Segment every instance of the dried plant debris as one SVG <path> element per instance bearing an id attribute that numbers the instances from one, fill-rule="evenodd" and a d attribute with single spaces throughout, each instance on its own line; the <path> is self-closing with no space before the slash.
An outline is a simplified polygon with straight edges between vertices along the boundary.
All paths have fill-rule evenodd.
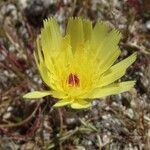
<path id="1" fill-rule="evenodd" d="M 32 149 L 39 150 L 46 150 L 50 149 L 59 150 L 92 150 L 103 149 L 118 150 L 122 149 L 127 150 L 150 150 L 150 58 L 150 23 L 149 0 L 117 0 L 113 1 L 85 0 L 61 0 L 54 1 L 42 0 L 1 0 L 0 3 L 0 90 L 0 149 L 3 150 L 28 150 Z M 51 16 L 56 17 L 59 22 L 63 33 L 66 25 L 66 20 L 71 16 L 81 16 L 89 19 L 95 24 L 97 20 L 102 20 L 106 22 L 111 26 L 119 29 L 123 35 L 119 45 L 122 51 L 122 55 L 118 58 L 121 60 L 133 53 L 137 51 L 138 55 L 136 62 L 127 70 L 127 73 L 123 80 L 137 80 L 135 89 L 125 93 L 114 96 L 109 96 L 102 101 L 96 100 L 92 103 L 93 107 L 91 109 L 76 111 L 66 107 L 55 109 L 51 107 L 55 102 L 55 99 L 51 97 L 44 98 L 39 101 L 23 101 L 22 96 L 27 92 L 36 90 L 47 89 L 46 85 L 42 81 L 35 64 L 33 56 L 33 52 L 36 47 L 35 40 L 40 32 L 42 25 L 42 20 Z"/>

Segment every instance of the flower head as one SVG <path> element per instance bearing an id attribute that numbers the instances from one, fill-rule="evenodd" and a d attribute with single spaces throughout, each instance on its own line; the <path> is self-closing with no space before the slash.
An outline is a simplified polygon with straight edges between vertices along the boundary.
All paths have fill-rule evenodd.
<path id="1" fill-rule="evenodd" d="M 41 32 L 41 36 L 37 40 L 37 52 L 34 52 L 35 59 L 40 73 L 43 80 L 51 90 L 47 91 L 35 91 L 24 95 L 24 98 L 41 98 L 48 95 L 58 99 L 58 102 L 53 106 L 58 107 L 66 105 L 70 105 L 72 108 L 77 109 L 86 108 L 90 106 L 93 99 L 100 98 L 105 96 L 112 95 L 127 91 L 131 89 L 134 85 L 136 81 L 115 82 L 122 77 L 125 73 L 127 68 L 135 61 L 136 57 L 135 53 L 118 63 L 115 62 L 121 52 L 118 46 L 121 36 L 120 32 L 115 29 L 110 30 L 110 29 L 105 23 L 101 22 L 97 22 L 93 28 L 91 21 L 80 18 L 70 18 L 67 26 L 66 33 L 63 37 L 60 31 L 59 26 L 54 18 L 50 18 L 44 21 L 44 27 Z"/>

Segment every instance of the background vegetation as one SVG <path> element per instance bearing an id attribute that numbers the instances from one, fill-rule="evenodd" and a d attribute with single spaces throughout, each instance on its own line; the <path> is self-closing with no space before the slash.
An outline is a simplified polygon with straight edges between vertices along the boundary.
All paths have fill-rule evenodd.
<path id="1" fill-rule="evenodd" d="M 56 1 L 50 0 L 1 0 L 0 3 L 0 150 L 46 150 L 50 149 L 59 150 L 117 150 L 150 150 L 150 4 L 149 0 L 79 0 L 60 0 Z M 36 67 L 33 56 L 33 50 L 36 49 L 35 40 L 42 26 L 42 20 L 50 16 L 55 16 L 58 20 L 63 30 L 65 29 L 66 23 L 69 16 L 82 16 L 93 21 L 93 25 L 98 20 L 105 20 L 112 26 L 119 29 L 122 33 L 123 37 L 119 44 L 122 52 L 120 60 L 136 51 L 138 55 L 136 62 L 128 69 L 127 74 L 122 80 L 127 79 L 133 79 L 137 80 L 135 89 L 125 93 L 114 96 L 105 97 L 103 101 L 95 100 L 91 110 L 84 110 L 76 111 L 66 108 L 53 109 L 51 106 L 56 102 L 53 98 L 49 97 L 39 101 L 26 101 L 22 99 L 22 95 L 28 91 L 47 88 L 42 82 Z"/>

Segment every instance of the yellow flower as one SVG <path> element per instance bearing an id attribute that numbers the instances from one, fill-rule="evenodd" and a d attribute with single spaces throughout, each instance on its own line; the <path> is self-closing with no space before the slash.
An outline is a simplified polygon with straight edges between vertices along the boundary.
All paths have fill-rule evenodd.
<path id="1" fill-rule="evenodd" d="M 127 68 L 135 61 L 136 57 L 135 53 L 118 63 L 115 62 L 121 52 L 118 46 L 118 42 L 120 41 L 121 35 L 119 31 L 115 29 L 110 30 L 110 29 L 105 23 L 101 22 L 97 22 L 93 28 L 91 21 L 80 18 L 70 18 L 67 26 L 66 33 L 63 37 L 60 31 L 59 26 L 54 18 L 50 18 L 44 21 L 44 27 L 41 32 L 41 37 L 37 39 L 37 53 L 34 53 L 35 58 L 38 68 L 43 80 L 51 90 L 47 91 L 35 91 L 27 94 L 22 97 L 27 98 L 41 98 L 48 95 L 58 99 L 58 102 L 53 107 L 58 107 L 66 105 L 70 105 L 73 109 L 80 109 L 90 107 L 93 99 L 116 94 L 130 90 L 134 85 L 136 81 L 115 82 L 122 77 L 125 73 Z"/>

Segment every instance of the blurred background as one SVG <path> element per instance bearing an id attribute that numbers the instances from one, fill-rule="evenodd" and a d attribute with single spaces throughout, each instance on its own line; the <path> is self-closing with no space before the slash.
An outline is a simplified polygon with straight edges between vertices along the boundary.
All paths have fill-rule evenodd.
<path id="1" fill-rule="evenodd" d="M 56 150 L 150 150 L 150 0 L 55 0 L 0 0 L 0 150 L 47 150 L 51 149 Z M 55 99 L 48 97 L 38 101 L 27 101 L 23 100 L 22 95 L 30 91 L 47 88 L 42 82 L 39 74 L 32 54 L 36 47 L 35 41 L 43 25 L 42 22 L 46 17 L 55 16 L 60 24 L 62 30 L 65 30 L 68 17 L 73 16 L 81 16 L 90 19 L 94 25 L 96 21 L 101 20 L 108 22 L 111 26 L 119 29 L 123 36 L 119 44 L 122 53 L 118 60 L 121 60 L 134 52 L 138 52 L 138 57 L 136 61 L 127 71 L 126 75 L 121 80 L 128 80 L 132 79 L 136 80 L 136 84 L 135 89 L 115 96 L 104 97 L 104 101 L 94 100 L 92 109 L 76 111 L 65 107 L 54 110 L 51 106 L 55 103 Z"/>

